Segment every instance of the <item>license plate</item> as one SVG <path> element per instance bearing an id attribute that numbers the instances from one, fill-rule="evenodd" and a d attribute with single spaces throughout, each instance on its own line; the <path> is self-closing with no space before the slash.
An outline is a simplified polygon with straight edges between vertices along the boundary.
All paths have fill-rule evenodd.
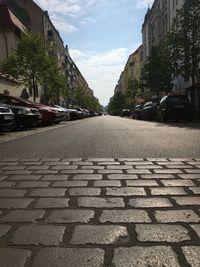
<path id="1" fill-rule="evenodd" d="M 7 120 L 12 120 L 13 118 L 13 116 L 11 115 L 4 115 L 4 119 Z"/>

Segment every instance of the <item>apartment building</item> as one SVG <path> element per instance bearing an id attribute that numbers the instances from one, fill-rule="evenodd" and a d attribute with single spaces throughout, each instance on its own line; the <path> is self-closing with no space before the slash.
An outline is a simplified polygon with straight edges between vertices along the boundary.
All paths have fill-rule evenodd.
<path id="1" fill-rule="evenodd" d="M 173 0 L 155 0 L 150 10 L 150 8 L 149 7 L 145 16 L 143 25 L 142 26 L 142 33 L 143 51 L 144 61 L 149 55 L 152 47 L 154 46 L 158 46 L 160 42 L 164 37 L 169 30 L 170 28 L 169 18 L 171 18 L 172 17 L 171 12 L 169 9 L 171 6 L 170 2 Z M 176 0 L 179 1 L 181 0 Z"/>
<path id="2" fill-rule="evenodd" d="M 11 53 L 12 49 L 16 48 L 18 39 L 17 36 L 16 26 L 17 24 L 18 33 L 26 28 L 34 32 L 40 33 L 44 38 L 47 45 L 49 49 L 49 55 L 53 56 L 56 58 L 58 65 L 66 76 L 70 90 L 70 94 L 69 99 L 60 98 L 60 102 L 71 103 L 70 99 L 73 99 L 75 92 L 75 88 L 81 87 L 85 89 L 86 93 L 90 92 L 88 85 L 84 78 L 75 64 L 69 54 L 68 48 L 64 46 L 64 43 L 58 31 L 54 26 L 49 16 L 47 11 L 43 11 L 33 0 L 0 0 L 0 3 L 4 3 L 4 5 L 8 8 L 12 23 L 12 35 L 11 32 L 11 28 L 7 29 L 3 23 L 4 19 L 0 21 L 0 27 L 1 31 L 0 36 L 0 41 L 5 39 L 4 33 L 2 29 L 7 31 L 7 36 L 9 35 L 9 39 L 7 38 L 7 47 L 0 47 L 0 60 L 2 60 L 6 57 Z M 42 98 L 47 100 L 48 86 L 40 86 L 36 93 L 36 101 L 38 101 Z M 20 95 L 21 91 L 17 90 L 12 90 L 12 94 L 18 96 Z M 32 92 L 29 88 L 29 94 L 31 98 Z M 2 85 L 1 88 L 5 88 Z M 14 85 L 12 83 L 11 87 Z"/>
<path id="3" fill-rule="evenodd" d="M 0 56 L 0 60 L 2 61 L 8 58 L 8 57 L 16 47 L 18 41 L 21 35 L 21 33 L 25 31 L 25 27 L 23 24 L 1 0 L 0 5 Z M 23 88 L 18 82 L 0 73 L 0 92 L 4 92 L 2 91 L 7 90 L 11 93 L 9 94 L 13 94 L 17 91 L 17 95 L 20 95 Z"/>
<path id="4" fill-rule="evenodd" d="M 173 21 L 173 20 L 176 16 L 177 10 L 181 9 L 184 3 L 184 0 L 167 0 L 168 17 L 168 29 L 170 29 L 172 25 Z"/>
<path id="5" fill-rule="evenodd" d="M 142 44 L 135 52 L 130 55 L 127 61 L 124 69 L 122 72 L 118 81 L 118 83 L 115 88 L 115 92 L 121 92 L 125 94 L 128 88 L 129 81 L 138 80 L 138 82 L 141 78 L 141 71 L 143 59 L 143 51 Z"/>
<path id="6" fill-rule="evenodd" d="M 161 41 L 166 35 L 169 32 L 178 9 L 179 9 L 183 6 L 184 2 L 184 0 L 155 0 L 150 10 L 150 8 L 149 7 L 145 16 L 143 25 L 142 26 L 142 34 L 143 50 L 144 62 L 150 54 L 152 46 L 158 46 Z M 174 91 L 181 91 L 188 87 L 189 86 L 184 80 L 182 76 L 178 77 L 174 80 Z"/>
<path id="7" fill-rule="evenodd" d="M 93 91 L 89 86 L 87 82 L 81 73 L 77 66 L 72 59 L 69 52 L 68 47 L 67 45 L 65 48 L 65 71 L 68 82 L 69 92 L 69 97 L 67 101 L 67 102 L 71 107 L 74 103 L 76 90 L 77 88 L 81 88 L 84 89 L 85 93 L 88 95 L 94 96 Z"/>
<path id="8" fill-rule="evenodd" d="M 169 32 L 173 23 L 173 19 L 176 17 L 177 11 L 183 7 L 185 0 L 155 0 L 151 8 L 147 10 L 142 27 L 142 34 L 143 50 L 144 60 L 146 60 L 150 53 L 152 47 L 159 45 L 160 41 L 164 38 L 167 32 Z M 187 94 L 188 97 L 193 106 L 194 111 L 199 114 L 200 108 L 200 91 L 199 87 L 200 83 L 200 74 L 196 76 L 198 86 L 191 88 L 192 83 L 191 80 L 185 81 L 184 77 L 180 75 L 174 78 L 173 83 L 173 92 L 180 94 Z"/>

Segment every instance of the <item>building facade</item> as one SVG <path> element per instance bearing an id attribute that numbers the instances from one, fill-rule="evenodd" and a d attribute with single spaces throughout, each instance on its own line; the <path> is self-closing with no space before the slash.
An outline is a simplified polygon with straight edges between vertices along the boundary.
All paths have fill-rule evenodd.
<path id="1" fill-rule="evenodd" d="M 142 44 L 135 52 L 130 55 L 129 56 L 123 71 L 121 73 L 120 77 L 116 86 L 115 89 L 114 93 L 120 92 L 126 95 L 128 90 L 130 89 L 130 84 L 134 82 L 134 80 L 137 80 L 139 82 L 141 79 L 141 73 L 143 61 L 143 51 Z M 130 96 L 128 100 L 129 103 L 128 104 L 132 103 L 132 100 Z"/>
<path id="2" fill-rule="evenodd" d="M 0 61 L 6 60 L 16 47 L 21 35 L 25 30 L 26 29 L 24 25 L 22 23 L 2 1 L 0 3 L 0 57 Z M 21 92 L 22 92 L 23 86 L 21 85 L 16 81 L 10 77 L 6 77 L 8 76 L 0 74 L 0 92 L 4 92 L 6 89 L 10 94 L 20 96 Z"/>
<path id="3" fill-rule="evenodd" d="M 3 25 L 4 19 L 0 21 L 0 42 L 4 44 L 0 46 L 0 61 L 4 59 L 9 56 L 12 50 L 16 48 L 18 41 L 20 37 L 20 33 L 26 29 L 28 29 L 34 32 L 39 33 L 43 36 L 47 46 L 49 55 L 55 58 L 61 71 L 66 75 L 67 84 L 70 94 L 68 98 L 60 97 L 60 104 L 73 104 L 73 100 L 75 93 L 75 89 L 79 87 L 83 88 L 87 94 L 92 91 L 89 87 L 86 81 L 76 65 L 75 64 L 69 54 L 68 48 L 64 46 L 64 43 L 57 29 L 56 29 L 51 21 L 47 11 L 43 11 L 33 0 L 0 0 L 0 3 L 4 3 L 4 5 L 7 9 L 7 15 L 10 20 L 9 23 L 10 26 Z M 39 102 L 41 98 L 45 101 L 53 101 L 48 99 L 48 85 L 38 87 L 36 95 L 36 101 Z M 13 80 L 11 86 L 12 90 L 12 94 L 18 96 L 21 94 L 21 90 L 14 90 Z M 30 88 L 29 90 L 30 100 L 32 100 L 32 92 Z M 1 88 L 5 88 L 5 80 L 2 84 Z"/>
<path id="4" fill-rule="evenodd" d="M 151 48 L 154 46 L 158 46 L 160 42 L 165 36 L 170 29 L 173 19 L 176 15 L 176 10 L 180 8 L 181 8 L 183 0 L 155 0 L 150 10 L 150 8 L 149 7 L 145 16 L 143 25 L 142 26 L 142 35 L 143 53 L 144 59 L 145 61 L 150 54 Z"/>
<path id="5" fill-rule="evenodd" d="M 185 0 L 155 0 L 150 10 L 149 7 L 145 16 L 143 25 L 142 26 L 142 35 L 143 49 L 144 61 L 149 57 L 152 47 L 159 45 L 161 41 L 166 35 L 169 32 L 173 22 L 173 20 L 176 16 L 178 8 L 179 10 L 183 5 Z M 173 90 L 177 92 L 183 92 L 189 85 L 184 80 L 181 76 L 174 79 L 173 84 L 174 85 Z"/>

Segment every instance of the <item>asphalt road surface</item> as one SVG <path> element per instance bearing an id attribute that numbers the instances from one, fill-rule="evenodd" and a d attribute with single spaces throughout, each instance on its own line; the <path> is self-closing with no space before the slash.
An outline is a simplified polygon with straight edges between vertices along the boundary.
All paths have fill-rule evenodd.
<path id="1" fill-rule="evenodd" d="M 12 158 L 58 157 L 67 158 L 110 157 L 114 158 L 123 157 L 139 157 L 143 158 L 150 157 L 177 157 L 200 158 L 200 122 L 195 122 L 189 123 L 185 122 L 177 123 L 173 122 L 163 123 L 135 120 L 111 116 L 103 116 L 70 122 L 65 122 L 56 126 L 47 127 L 29 131 L 13 133 L 8 133 L 4 135 L 0 135 L 0 158 Z"/>

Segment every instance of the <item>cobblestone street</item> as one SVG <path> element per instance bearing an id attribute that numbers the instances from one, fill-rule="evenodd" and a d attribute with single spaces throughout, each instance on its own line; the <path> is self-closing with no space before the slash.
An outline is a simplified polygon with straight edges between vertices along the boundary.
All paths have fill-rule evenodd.
<path id="1" fill-rule="evenodd" d="M 200 199 L 200 159 L 150 158 L 126 158 L 113 159 L 109 158 L 67 159 L 52 158 L 32 159 L 8 159 L 0 160 L 0 267 L 45 267 L 113 266 L 150 266 L 154 267 L 161 266 L 171 267 L 186 266 L 198 267 L 200 263 L 200 211 L 199 207 Z"/>

